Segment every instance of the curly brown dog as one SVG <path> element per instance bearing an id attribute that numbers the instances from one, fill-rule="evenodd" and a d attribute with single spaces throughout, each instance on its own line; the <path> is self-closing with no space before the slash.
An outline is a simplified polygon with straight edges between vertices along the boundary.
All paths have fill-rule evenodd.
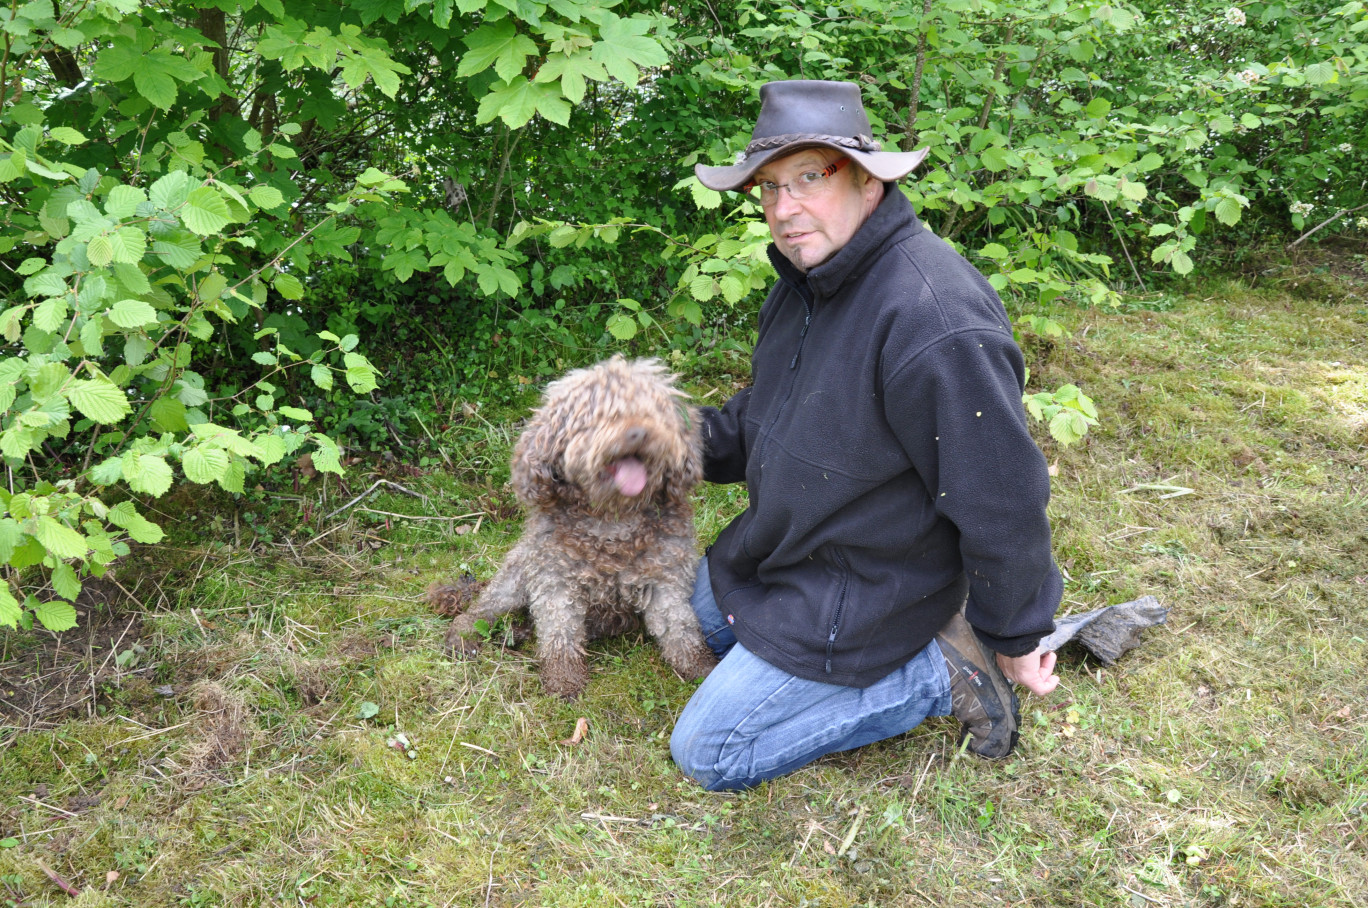
<path id="1" fill-rule="evenodd" d="M 542 684 L 548 692 L 569 699 L 577 697 L 588 682 L 585 648 L 588 639 L 622 632 L 636 626 L 639 612 L 667 662 L 685 678 L 704 677 L 716 664 L 689 603 L 697 564 L 690 492 L 702 478 L 701 445 L 696 414 L 661 363 L 655 359 L 629 360 L 616 356 L 589 368 L 573 371 L 551 385 L 516 444 L 512 464 L 512 486 L 528 513 L 523 534 L 474 606 L 454 619 L 445 641 L 456 652 L 471 654 L 481 645 L 476 624 L 526 607 L 536 628 Z"/>

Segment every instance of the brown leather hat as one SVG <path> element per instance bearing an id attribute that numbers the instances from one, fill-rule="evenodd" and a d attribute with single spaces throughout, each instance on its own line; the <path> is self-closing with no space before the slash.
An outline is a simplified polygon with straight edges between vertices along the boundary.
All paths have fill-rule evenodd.
<path id="1" fill-rule="evenodd" d="M 695 165 L 695 172 L 702 185 L 718 191 L 737 190 L 752 180 L 753 174 L 767 162 L 809 147 L 827 147 L 843 153 L 881 181 L 896 181 L 914 170 L 929 153 L 925 148 L 910 152 L 884 152 L 871 135 L 871 128 L 862 104 L 859 86 L 853 83 L 825 81 L 792 80 L 767 83 L 760 88 L 761 110 L 750 142 L 736 164 L 728 166 Z"/>

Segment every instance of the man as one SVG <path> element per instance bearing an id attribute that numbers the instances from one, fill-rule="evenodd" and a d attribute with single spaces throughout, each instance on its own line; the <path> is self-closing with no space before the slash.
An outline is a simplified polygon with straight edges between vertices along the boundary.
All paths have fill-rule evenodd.
<path id="1" fill-rule="evenodd" d="M 760 201 L 773 238 L 770 255 L 779 277 L 760 313 L 752 384 L 719 409 L 704 408 L 705 477 L 712 482 L 748 482 L 749 508 L 720 533 L 700 566 L 693 606 L 720 662 L 684 709 L 671 740 L 672 755 L 686 773 L 711 790 L 747 788 L 830 754 L 903 733 L 933 714 L 960 718 L 969 750 L 989 758 L 1005 758 L 1017 741 L 1018 710 L 1013 681 L 1042 696 L 1058 685 L 1053 656 L 1036 645 L 1051 629 L 1063 586 L 1050 554 L 1047 465 L 1027 430 L 1022 402 L 1023 362 L 1002 303 L 977 270 L 922 225 L 895 183 L 921 163 L 927 152 L 882 152 L 874 141 L 856 84 L 794 81 L 764 85 L 753 139 L 737 165 L 695 169 L 701 183 L 714 189 L 750 191 Z"/>

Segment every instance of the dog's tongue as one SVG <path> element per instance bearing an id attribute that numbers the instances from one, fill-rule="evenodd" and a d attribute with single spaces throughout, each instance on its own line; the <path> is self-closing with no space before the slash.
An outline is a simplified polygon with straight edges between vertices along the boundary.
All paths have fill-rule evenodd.
<path id="1" fill-rule="evenodd" d="M 647 479 L 645 467 L 636 457 L 626 457 L 614 462 L 610 466 L 615 486 L 620 493 L 627 496 L 634 496 L 640 494 L 645 487 Z"/>

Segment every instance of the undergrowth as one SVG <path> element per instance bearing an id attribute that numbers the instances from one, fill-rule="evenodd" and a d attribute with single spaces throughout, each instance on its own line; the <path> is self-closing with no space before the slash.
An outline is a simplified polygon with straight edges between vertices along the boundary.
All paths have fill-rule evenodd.
<path id="1" fill-rule="evenodd" d="M 829 758 L 745 794 L 707 794 L 682 778 L 669 760 L 668 733 L 691 691 L 639 636 L 595 643 L 587 694 L 571 705 L 543 694 L 530 651 L 489 647 L 473 661 L 452 661 L 439 646 L 446 622 L 424 605 L 427 586 L 464 575 L 487 580 L 519 530 L 506 467 L 519 415 L 467 413 L 434 438 L 438 471 L 353 466 L 345 489 L 302 476 L 258 494 L 251 524 L 228 502 L 165 501 L 175 542 L 120 567 L 116 580 L 144 609 L 137 625 L 101 624 L 94 604 L 83 645 L 6 633 L 0 693 L 0 906 L 74 903 L 82 905 L 950 905 L 996 901 L 1017 905 L 1368 905 L 1368 687 L 1361 671 L 1368 662 L 1368 309 L 1361 286 L 1303 295 L 1295 286 L 1211 282 L 1193 296 L 1132 300 L 1115 312 L 1070 312 L 1071 337 L 1026 344 L 1034 376 L 1077 383 L 1103 407 L 1101 426 L 1071 449 L 1039 437 L 1056 474 L 1050 514 L 1070 612 L 1154 594 L 1171 613 L 1112 668 L 1070 649 L 1061 654 L 1062 689 L 1051 699 L 1024 699 L 1022 746 L 998 765 L 957 755 L 953 720 L 933 719 L 907 736 Z M 699 541 L 706 542 L 745 504 L 741 487 L 712 488 L 698 494 Z M 35 694 L 75 648 L 84 672 L 59 711 Z M 730 372 L 686 374 L 695 396 L 717 403 L 735 390 Z"/>

